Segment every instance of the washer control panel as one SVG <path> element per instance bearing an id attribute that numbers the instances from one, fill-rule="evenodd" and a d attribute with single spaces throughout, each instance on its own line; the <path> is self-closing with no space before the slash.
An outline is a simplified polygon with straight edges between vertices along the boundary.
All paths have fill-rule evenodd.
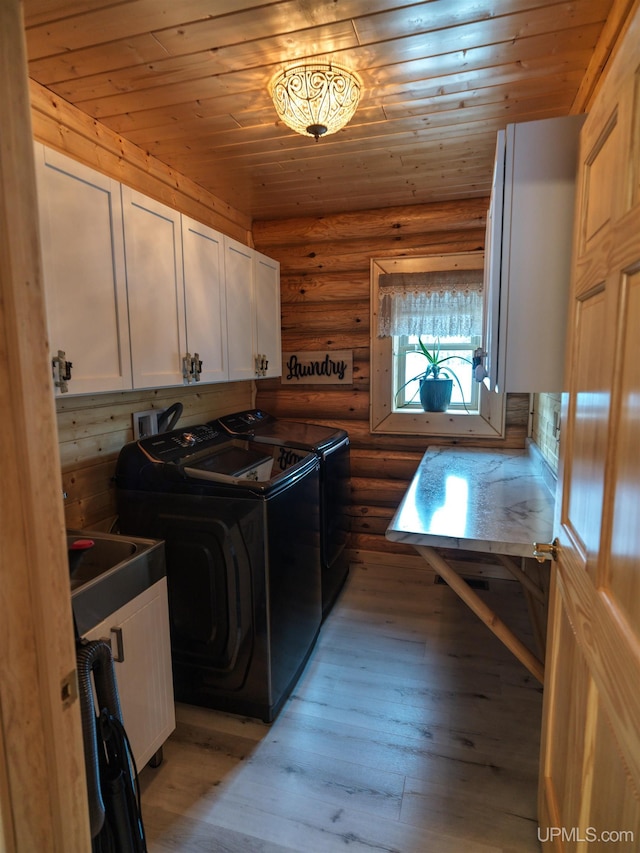
<path id="1" fill-rule="evenodd" d="M 158 461 L 167 462 L 173 462 L 193 453 L 207 450 L 229 439 L 210 424 L 204 424 L 147 437 L 139 441 L 140 446 L 148 456 Z"/>
<path id="2" fill-rule="evenodd" d="M 250 435 L 260 426 L 275 420 L 270 414 L 258 409 L 253 409 L 224 416 L 219 419 L 218 423 L 231 435 Z"/>

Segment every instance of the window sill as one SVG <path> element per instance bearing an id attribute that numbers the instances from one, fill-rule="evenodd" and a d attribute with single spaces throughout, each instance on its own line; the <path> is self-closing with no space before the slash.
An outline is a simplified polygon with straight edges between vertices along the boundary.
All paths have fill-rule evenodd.
<path id="1" fill-rule="evenodd" d="M 376 412 L 372 406 L 370 414 L 370 432 L 378 434 L 418 435 L 454 437 L 470 436 L 500 438 L 504 436 L 505 410 L 506 397 L 488 391 L 484 386 L 481 390 L 480 413 L 452 412 L 396 411 L 385 413 L 385 410 Z"/>

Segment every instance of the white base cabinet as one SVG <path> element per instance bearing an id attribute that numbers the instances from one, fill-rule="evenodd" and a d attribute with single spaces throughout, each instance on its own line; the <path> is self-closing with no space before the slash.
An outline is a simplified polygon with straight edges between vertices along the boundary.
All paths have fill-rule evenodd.
<path id="1" fill-rule="evenodd" d="M 162 579 L 112 614 L 83 637 L 88 640 L 107 639 L 111 644 L 124 727 L 128 735 L 138 771 L 142 769 L 162 746 L 175 727 L 175 710 L 173 689 L 166 577 Z M 116 660 L 122 655 L 123 661 Z"/>
<path id="2" fill-rule="evenodd" d="M 580 129 L 585 116 L 571 116 L 509 125 L 498 136 L 492 193 L 488 222 L 485 275 L 485 349 L 488 353 L 489 387 L 499 392 L 559 392 L 563 390 L 564 354 L 573 236 L 575 186 Z"/>

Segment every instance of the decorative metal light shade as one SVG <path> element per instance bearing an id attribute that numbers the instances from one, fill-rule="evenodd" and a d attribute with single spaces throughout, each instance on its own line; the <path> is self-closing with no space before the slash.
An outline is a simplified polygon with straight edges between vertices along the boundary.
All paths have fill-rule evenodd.
<path id="1" fill-rule="evenodd" d="M 270 84 L 270 93 L 279 116 L 290 128 L 303 135 L 315 137 L 316 142 L 320 136 L 335 133 L 347 124 L 355 113 L 359 100 L 362 85 L 359 78 L 355 73 L 332 63 L 313 63 L 299 65 L 282 71 L 273 78 Z"/>

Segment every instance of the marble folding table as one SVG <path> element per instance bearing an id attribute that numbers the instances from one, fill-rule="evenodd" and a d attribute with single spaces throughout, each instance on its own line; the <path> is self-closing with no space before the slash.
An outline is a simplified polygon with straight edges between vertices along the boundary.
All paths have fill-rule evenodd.
<path id="1" fill-rule="evenodd" d="M 429 447 L 426 452 L 386 532 L 387 539 L 412 545 L 433 568 L 539 681 L 544 681 L 544 665 L 495 613 L 436 549 L 457 549 L 495 554 L 497 559 L 520 581 L 528 595 L 540 600 L 544 593 L 513 558 L 534 557 L 534 543 L 551 543 L 553 527 L 554 497 L 542 466 L 531 450 L 490 450 L 471 448 Z"/>

